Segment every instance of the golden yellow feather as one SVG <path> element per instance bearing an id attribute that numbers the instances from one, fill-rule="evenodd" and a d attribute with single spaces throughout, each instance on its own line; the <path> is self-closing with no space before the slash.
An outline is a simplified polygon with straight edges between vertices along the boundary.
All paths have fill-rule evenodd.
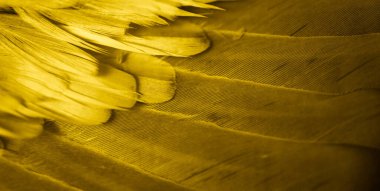
<path id="1" fill-rule="evenodd" d="M 166 25 L 172 20 L 179 16 L 203 17 L 179 8 L 183 6 L 191 6 L 201 8 L 219 9 L 207 3 L 211 1 L 180 0 L 53 0 L 36 2 L 31 0 L 10 0 L 0 3 L 0 102 L 0 137 L 11 138 L 28 138 L 37 135 L 42 127 L 42 119 L 59 120 L 91 125 L 105 123 L 109 118 L 111 109 L 123 110 L 134 106 L 137 101 L 148 103 L 159 103 L 169 100 L 173 97 L 175 88 L 175 76 L 174 69 L 167 63 L 151 55 L 159 55 L 184 57 L 200 53 L 209 47 L 208 39 L 199 31 L 187 36 L 138 36 L 127 33 L 132 24 L 150 27 L 157 25 Z M 122 62 L 124 57 L 133 52 L 124 64 Z"/>

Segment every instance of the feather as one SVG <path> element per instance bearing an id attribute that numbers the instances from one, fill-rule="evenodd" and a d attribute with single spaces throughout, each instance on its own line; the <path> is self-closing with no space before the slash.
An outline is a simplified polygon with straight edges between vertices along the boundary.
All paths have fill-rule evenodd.
<path id="1" fill-rule="evenodd" d="M 28 25 L 14 27 L 12 24 L 14 21 L 19 22 L 23 22 L 12 16 L 2 16 L 2 23 L 0 26 L 1 33 L 0 40 L 2 50 L 7 52 L 12 55 L 16 56 L 20 60 L 25 60 L 46 69 L 49 72 L 58 74 L 65 71 L 72 73 L 77 73 L 81 72 L 91 74 L 97 74 L 98 65 L 97 61 L 92 56 L 80 49 L 72 45 L 52 38 L 39 32 L 34 30 Z"/>
<path id="2" fill-rule="evenodd" d="M 27 120 L 40 120 L 45 119 L 67 121 L 71 121 L 75 123 L 91 125 L 103 123 L 109 119 L 111 109 L 125 110 L 134 106 L 137 101 L 152 103 L 164 102 L 174 97 L 174 71 L 168 63 L 160 62 L 158 58 L 146 56 L 136 56 L 132 63 L 145 62 L 151 62 L 152 66 L 147 65 L 146 70 L 154 70 L 160 65 L 164 64 L 172 74 L 171 78 L 162 80 L 159 76 L 168 75 L 162 69 L 163 73 L 156 76 L 140 76 L 147 73 L 134 70 L 122 71 L 120 56 L 126 52 L 135 52 L 149 55 L 186 56 L 197 54 L 205 50 L 209 45 L 207 38 L 203 35 L 196 34 L 188 37 L 138 37 L 126 33 L 132 23 L 148 27 L 159 25 L 167 25 L 169 21 L 179 16 L 201 17 L 203 16 L 179 9 L 183 6 L 192 6 L 202 8 L 217 9 L 217 7 L 200 2 L 189 0 L 185 1 L 169 0 L 164 1 L 148 0 L 141 1 L 131 0 L 92 1 L 82 0 L 70 0 L 62 1 L 52 0 L 41 2 L 12 0 L 0 3 L 1 10 L 0 15 L 0 63 L 0 87 L 3 91 L 1 101 L 5 103 L 0 109 L 5 119 L 9 116 L 16 121 L 5 125 L 0 136 L 11 138 L 17 138 L 18 128 L 14 131 L 7 130 L 13 125 L 23 124 Z M 139 67 L 136 63 L 128 66 Z M 20 133 L 20 138 L 28 137 Z"/>
<path id="3" fill-rule="evenodd" d="M 8 115 L 2 115 L 0 118 L 0 136 L 4 137 L 13 138 L 32 138 L 41 133 L 42 129 L 43 120 L 39 119 L 23 119 L 16 117 Z"/>
<path id="4" fill-rule="evenodd" d="M 77 0 L 49 0 L 41 2 L 37 2 L 33 0 L 6 0 L 8 1 L 3 1 L 0 3 L 0 7 L 24 7 L 31 8 L 38 7 L 55 8 L 53 9 L 64 8 L 69 7 L 76 4 L 79 1 Z"/>
<path id="5" fill-rule="evenodd" d="M 33 10 L 23 9 L 21 6 L 20 8 L 16 7 L 14 9 L 21 19 L 34 27 L 47 34 L 50 34 L 50 36 L 54 37 L 58 40 L 62 40 L 70 43 L 79 47 L 80 47 L 95 51 L 100 51 L 99 48 L 98 48 L 79 38 L 65 31 L 58 26 L 54 24 L 37 12 L 37 11 Z"/>
<path id="6" fill-rule="evenodd" d="M 265 34 L 292 36 L 343 36 L 378 33 L 380 28 L 379 15 L 379 0 L 368 0 L 364 1 L 348 0 L 343 3 L 339 1 L 322 0 L 318 1 L 292 0 L 288 2 L 281 0 L 273 0 L 269 1 L 261 0 L 244 0 L 237 3 L 227 0 L 215 3 L 219 7 L 223 7 L 228 10 L 228 14 L 219 11 L 207 10 L 208 20 L 203 20 L 191 19 L 192 22 L 202 25 L 205 29 L 211 30 L 237 32 L 243 29 L 247 32 Z"/>
<path id="7" fill-rule="evenodd" d="M 189 5 L 205 8 L 217 8 L 214 6 L 208 6 L 202 3 L 197 3 L 190 1 L 182 3 L 175 1 L 166 1 L 162 2 L 153 0 L 138 1 L 132 0 L 118 0 L 106 1 L 98 0 L 96 1 L 79 1 L 70 7 L 74 9 L 60 9 L 56 12 L 48 6 L 44 6 L 38 5 L 26 8 L 15 6 L 14 9 L 19 16 L 25 21 L 51 36 L 89 50 L 98 51 L 104 51 L 74 35 L 77 35 L 90 41 L 99 44 L 115 48 L 122 49 L 129 51 L 136 51 L 130 43 L 127 46 L 123 45 L 126 40 L 117 40 L 103 34 L 95 33 L 87 28 L 90 26 L 101 26 L 106 28 L 111 27 L 116 27 L 127 28 L 130 23 L 134 23 L 146 26 L 150 26 L 158 24 L 168 24 L 163 18 L 171 20 L 178 16 L 201 16 L 177 8 L 178 6 Z M 138 43 L 143 48 L 148 48 L 156 43 L 155 41 L 144 41 L 143 44 L 135 40 L 131 43 Z M 203 41 L 199 41 L 197 46 L 209 46 Z M 52 23 L 50 19 L 59 22 L 59 24 Z M 78 20 L 78 15 L 83 18 Z M 152 47 L 158 49 L 157 47 Z M 200 51 L 195 51 L 196 53 Z"/>
<path id="8" fill-rule="evenodd" d="M 135 78 L 129 74 L 104 64 L 101 68 L 101 73 L 95 78 L 91 76 L 72 76 L 70 79 L 70 84 L 69 86 L 70 90 L 75 91 L 75 92 L 98 101 L 109 106 L 104 108 L 124 109 L 132 107 L 135 103 L 137 99 L 136 86 Z"/>
<path id="9" fill-rule="evenodd" d="M 138 99 L 142 102 L 147 103 L 162 103 L 168 101 L 174 97 L 175 91 L 175 72 L 169 63 L 155 57 L 147 55 L 133 53 L 128 55 L 126 61 L 122 64 L 122 68 L 135 76 L 138 84 L 138 88 L 137 90 L 140 95 Z"/>

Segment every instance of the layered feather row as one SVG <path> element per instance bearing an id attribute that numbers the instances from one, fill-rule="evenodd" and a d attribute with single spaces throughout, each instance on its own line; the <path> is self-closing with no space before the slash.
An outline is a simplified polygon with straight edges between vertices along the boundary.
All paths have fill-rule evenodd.
<path id="1" fill-rule="evenodd" d="M 81 124 L 92 125 L 104 123 L 108 120 L 111 114 L 111 109 L 117 109 L 121 110 L 133 107 L 137 101 L 148 103 L 160 103 L 171 99 L 174 95 L 175 73 L 171 65 L 152 55 L 185 57 L 199 53 L 208 48 L 209 42 L 200 30 L 186 35 L 169 30 L 172 34 L 166 32 L 148 33 L 140 35 L 132 35 L 127 31 L 132 29 L 133 24 L 149 27 L 160 25 L 166 25 L 178 16 L 202 16 L 178 8 L 184 6 L 218 9 L 208 3 L 212 1 L 195 0 L 54 0 L 35 2 L 31 0 L 8 0 L 0 4 L 0 137 L 11 138 L 27 138 L 36 136 L 41 130 L 44 119 L 68 121 Z"/>

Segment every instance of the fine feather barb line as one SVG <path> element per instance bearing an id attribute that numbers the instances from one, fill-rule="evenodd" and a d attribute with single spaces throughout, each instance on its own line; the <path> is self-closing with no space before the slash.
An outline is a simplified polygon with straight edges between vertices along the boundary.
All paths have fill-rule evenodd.
<path id="1" fill-rule="evenodd" d="M 51 36 L 56 38 L 70 43 L 80 47 L 95 51 L 96 52 L 101 52 L 103 51 L 99 48 L 63 30 L 58 26 L 52 23 L 46 18 L 44 17 L 36 11 L 20 8 L 13 8 L 16 12 L 23 20 L 41 31 L 51 35 Z"/>
<path id="2" fill-rule="evenodd" d="M 23 34 L 18 34 L 5 29 L 1 28 L 2 34 L 2 39 L 1 43 L 7 48 L 9 53 L 14 54 L 22 58 L 32 62 L 44 68 L 50 68 L 47 70 L 52 70 L 59 74 L 65 71 L 75 73 L 81 73 L 96 74 L 98 69 L 97 67 L 97 63 L 75 56 L 75 53 L 69 54 L 64 54 L 61 52 L 50 49 L 48 46 L 42 46 L 36 42 L 32 40 L 26 38 L 21 35 Z M 74 58 L 76 62 L 73 62 L 73 58 Z"/>

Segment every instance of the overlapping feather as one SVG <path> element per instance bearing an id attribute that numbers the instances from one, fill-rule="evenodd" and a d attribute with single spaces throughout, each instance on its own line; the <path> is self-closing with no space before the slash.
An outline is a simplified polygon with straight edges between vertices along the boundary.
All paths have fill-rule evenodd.
<path id="1" fill-rule="evenodd" d="M 167 59 L 177 70 L 177 98 L 167 103 L 134 108 L 130 111 L 116 112 L 115 121 L 94 128 L 62 122 L 49 123 L 48 130 L 38 139 L 26 142 L 19 149 L 16 156 L 5 153 L 5 159 L 0 158 L 0 190 L 25 190 L 25 185 L 43 190 L 201 190 L 379 190 L 380 185 L 378 179 L 380 170 L 379 159 L 379 90 L 379 37 L 379 33 L 377 0 L 360 1 L 302 0 L 283 1 L 247 0 L 219 4 L 228 7 L 228 13 L 209 19 L 204 26 L 213 42 L 213 49 L 202 55 L 186 60 L 174 58 Z M 119 65 L 123 54 L 116 50 L 117 58 L 111 58 L 98 54 L 94 56 L 134 75 L 141 93 L 141 83 L 159 80 L 164 84 L 170 84 L 173 77 L 169 67 L 164 74 L 147 73 L 140 61 L 151 57 L 140 54 L 128 54 L 125 64 Z M 100 27 L 87 27 L 93 30 L 115 35 L 119 33 L 118 28 L 104 30 Z M 165 36 L 155 30 L 151 33 L 138 33 L 138 36 Z M 164 69 L 168 65 L 157 60 L 156 68 Z"/>
<path id="2" fill-rule="evenodd" d="M 126 109 L 132 107 L 138 101 L 149 103 L 157 103 L 169 100 L 174 94 L 174 85 L 175 77 L 173 68 L 167 63 L 150 55 L 158 55 L 184 57 L 196 54 L 205 50 L 209 45 L 207 38 L 199 31 L 187 36 L 138 36 L 130 34 L 126 30 L 133 30 L 131 23 L 147 27 L 158 25 L 166 25 L 178 16 L 202 16 L 182 10 L 181 6 L 217 9 L 217 7 L 209 5 L 205 1 L 183 0 L 97 0 L 93 1 L 85 0 L 53 0 L 36 2 L 32 1 L 10 0 L 0 3 L 0 96 L 1 100 L 0 111 L 0 136 L 8 138 L 26 138 L 36 136 L 41 129 L 42 119 L 69 121 L 81 124 L 98 124 L 106 122 L 109 118 L 111 109 Z M 129 55 L 125 64 L 121 63 L 123 57 L 131 52 L 138 53 Z"/>

